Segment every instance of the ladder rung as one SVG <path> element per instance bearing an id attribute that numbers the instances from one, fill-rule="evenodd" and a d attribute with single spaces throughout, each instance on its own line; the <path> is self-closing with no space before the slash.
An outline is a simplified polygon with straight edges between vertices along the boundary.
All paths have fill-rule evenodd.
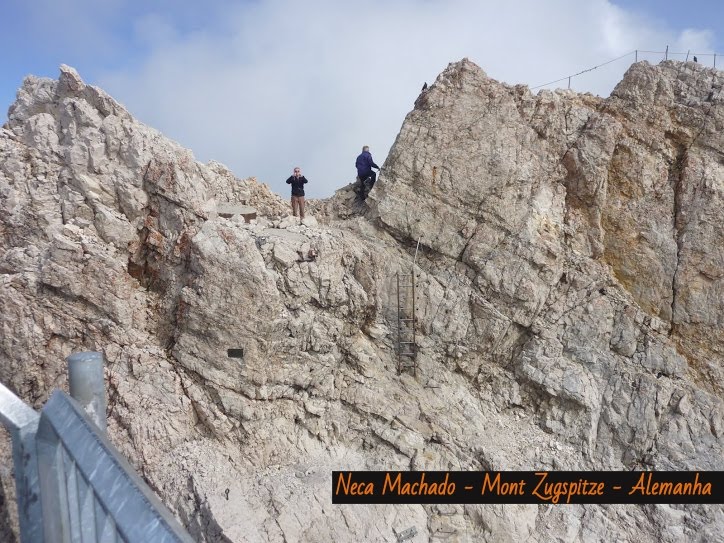
<path id="1" fill-rule="evenodd" d="M 414 352 L 411 352 L 407 353 L 398 353 L 402 356 L 414 356 L 415 354 Z"/>
<path id="2" fill-rule="evenodd" d="M 413 341 L 401 341 L 398 343 L 405 344 L 415 344 L 415 342 Z"/>

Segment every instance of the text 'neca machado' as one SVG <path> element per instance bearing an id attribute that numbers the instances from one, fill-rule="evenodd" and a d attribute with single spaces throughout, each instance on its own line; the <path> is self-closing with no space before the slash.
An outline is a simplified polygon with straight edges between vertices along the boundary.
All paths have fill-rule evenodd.
<path id="1" fill-rule="evenodd" d="M 389 503 L 412 504 L 447 503 L 553 503 L 724 503 L 723 481 L 724 471 L 634 472 L 612 471 L 600 472 L 565 471 L 549 472 L 545 471 L 533 472 L 512 471 L 506 472 L 420 471 L 403 472 L 385 471 L 334 471 L 332 475 L 332 502 L 339 504 L 376 504 Z"/>

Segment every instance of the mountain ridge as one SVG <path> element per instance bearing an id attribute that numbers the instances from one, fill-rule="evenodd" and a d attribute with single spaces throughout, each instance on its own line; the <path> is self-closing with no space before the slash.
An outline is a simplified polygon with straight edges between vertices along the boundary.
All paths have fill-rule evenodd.
<path id="1" fill-rule="evenodd" d="M 721 528 L 722 506 L 374 506 L 332 506 L 328 485 L 331 469 L 525 470 L 534 469 L 722 469 L 724 313 L 724 232 L 716 220 L 724 209 L 721 73 L 690 63 L 634 64 L 607 100 L 568 91 L 543 91 L 534 96 L 526 87 L 497 83 L 469 60 L 451 64 L 419 98 L 405 120 L 366 205 L 359 205 L 349 187 L 310 207 L 321 224 L 299 225 L 287 216 L 286 203 L 252 179 L 240 180 L 219 163 L 199 164 L 191 153 L 135 120 L 102 90 L 86 85 L 74 69 L 62 65 L 59 81 L 27 78 L 0 134 L 0 322 L 2 329 L 0 379 L 37 408 L 65 378 L 64 357 L 77 350 L 102 350 L 108 359 L 109 435 L 194 536 L 201 541 L 332 540 L 385 540 L 414 525 L 420 540 L 487 541 L 614 539 L 669 541 L 714 539 Z M 394 274 L 410 270 L 417 241 L 418 374 L 396 374 Z M 259 212 L 255 223 L 215 216 L 219 202 L 252 204 Z M 243 360 L 227 358 L 228 348 L 244 348 Z M 2 476 L 6 496 L 13 484 Z"/>

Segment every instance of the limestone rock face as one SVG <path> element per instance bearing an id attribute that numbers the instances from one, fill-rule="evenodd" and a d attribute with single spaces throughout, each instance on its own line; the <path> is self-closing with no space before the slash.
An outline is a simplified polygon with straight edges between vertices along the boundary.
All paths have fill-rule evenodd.
<path id="1" fill-rule="evenodd" d="M 63 65 L 59 81 L 27 78 L 0 136 L 0 379 L 37 408 L 54 387 L 65 387 L 64 357 L 77 350 L 104 350 L 107 360 L 109 434 L 198 541 L 389 541 L 414 526 L 419 541 L 715 540 L 724 525 L 722 506 L 332 506 L 329 483 L 332 469 L 615 469 L 724 469 L 724 369 L 724 208 L 722 74 L 692 63 L 634 64 L 608 100 L 564 91 L 538 93 L 496 82 L 468 60 L 451 64 L 417 100 L 365 205 L 355 201 L 349 186 L 327 201 L 310 203 L 313 216 L 300 225 L 288 216 L 288 204 L 253 179 L 239 180 L 220 163 L 199 164 L 192 154 L 132 118 L 122 106 Z M 410 273 L 417 243 L 418 373 L 396 374 L 396 272 Z M 259 213 L 252 223 L 220 217 L 214 210 L 220 203 L 252 205 Z M 8 471 L 1 471 L 5 499 L 13 493 Z M 243 349 L 243 358 L 228 357 L 228 349 Z"/>

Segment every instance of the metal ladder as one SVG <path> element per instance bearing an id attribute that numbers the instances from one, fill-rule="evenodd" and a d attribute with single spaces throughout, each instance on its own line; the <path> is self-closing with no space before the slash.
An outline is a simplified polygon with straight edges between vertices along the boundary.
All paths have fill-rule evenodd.
<path id="1" fill-rule="evenodd" d="M 405 371 L 411 370 L 412 375 L 416 376 L 417 364 L 416 323 L 415 300 L 415 275 L 414 266 L 409 274 L 403 274 L 399 272 L 396 274 L 397 286 L 397 325 L 398 329 L 397 342 L 398 365 L 397 370 L 398 375 Z"/>
<path id="2" fill-rule="evenodd" d="M 416 331 L 417 327 L 416 310 L 416 276 L 415 271 L 416 261 L 422 236 L 417 241 L 414 258 L 409 274 L 396 273 L 397 284 L 397 306 L 398 326 L 397 343 L 398 365 L 398 376 L 404 371 L 411 370 L 412 375 L 416 376 L 418 366 L 417 361 L 417 352 Z"/>

